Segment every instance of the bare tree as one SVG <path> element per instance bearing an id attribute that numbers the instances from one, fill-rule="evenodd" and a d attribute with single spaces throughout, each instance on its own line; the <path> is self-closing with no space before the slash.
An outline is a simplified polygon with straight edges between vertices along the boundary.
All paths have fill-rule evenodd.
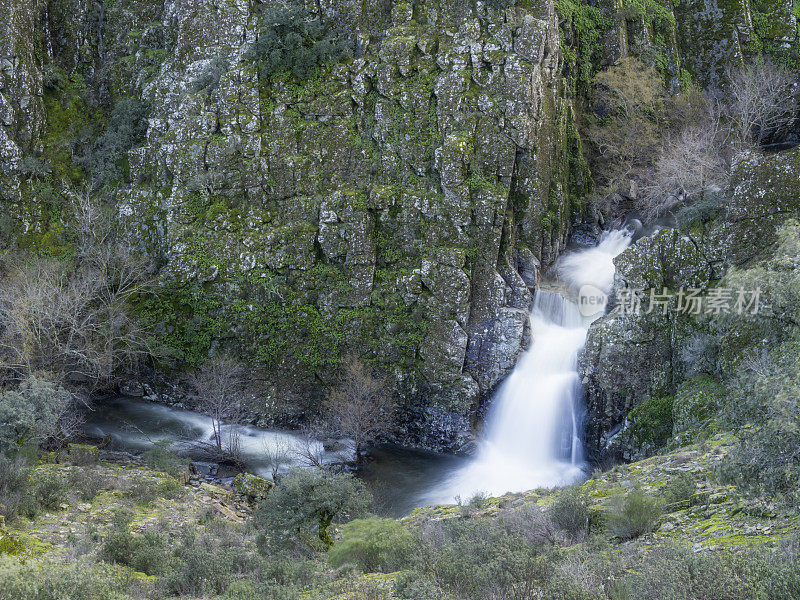
<path id="1" fill-rule="evenodd" d="M 729 109 L 733 132 L 736 140 L 742 145 L 761 144 L 767 136 L 788 127 L 794 118 L 795 104 L 792 91 L 793 83 L 789 75 L 769 60 L 758 60 L 734 69 L 729 69 L 727 75 L 730 97 Z"/>
<path id="2" fill-rule="evenodd" d="M 659 139 L 664 125 L 664 90 L 662 81 L 656 71 L 634 58 L 623 58 L 614 65 L 596 75 L 593 81 L 598 116 L 587 127 L 587 137 L 594 147 L 593 172 L 602 193 L 613 192 L 628 186 L 641 170 L 650 164 L 657 152 Z"/>
<path id="3" fill-rule="evenodd" d="M 227 356 L 216 356 L 206 361 L 190 379 L 197 397 L 196 407 L 205 414 L 209 415 L 212 421 L 213 435 L 211 448 L 217 455 L 238 459 L 241 452 L 241 436 L 240 427 L 246 414 L 245 371 L 239 363 Z"/>
<path id="4" fill-rule="evenodd" d="M 393 426 L 395 403 L 386 390 L 386 380 L 374 377 L 358 359 L 349 357 L 344 364 L 339 384 L 330 391 L 323 405 L 323 418 L 329 431 L 353 440 L 357 461 L 361 460 L 364 446 L 373 441 L 381 434 L 389 432 Z"/>
<path id="5" fill-rule="evenodd" d="M 659 155 L 654 167 L 645 177 L 640 189 L 642 193 L 640 207 L 645 216 L 652 218 L 659 216 L 666 210 L 687 202 L 702 202 L 706 193 L 717 191 L 727 186 L 729 178 L 729 165 L 726 154 L 727 138 L 726 133 L 721 125 L 719 111 L 711 106 L 707 117 L 701 122 L 689 125 L 678 134 L 669 138 Z"/>
<path id="6" fill-rule="evenodd" d="M 143 260 L 111 235 L 109 220 L 85 198 L 80 197 L 75 215 L 79 223 L 76 259 L 72 265 L 48 259 L 18 259 L 10 264 L 0 286 L 0 365 L 22 378 L 42 369 L 81 382 L 94 389 L 110 387 L 121 370 L 134 368 L 142 356 L 148 353 L 147 337 L 130 313 L 131 298 L 151 287 L 151 278 Z"/>
<path id="7" fill-rule="evenodd" d="M 281 436 L 273 439 L 263 440 L 263 456 L 266 463 L 270 468 L 272 480 L 277 483 L 281 470 L 292 462 L 292 458 L 295 456 L 299 449 L 298 445 L 293 443 L 286 437 Z"/>

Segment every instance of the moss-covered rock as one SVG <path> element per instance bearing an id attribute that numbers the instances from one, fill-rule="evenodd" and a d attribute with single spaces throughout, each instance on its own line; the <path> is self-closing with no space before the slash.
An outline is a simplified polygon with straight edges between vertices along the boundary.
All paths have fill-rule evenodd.
<path id="1" fill-rule="evenodd" d="M 244 497 L 251 502 L 256 502 L 265 499 L 274 486 L 273 482 L 253 474 L 247 473 L 238 473 L 231 483 L 231 486 L 236 493 Z"/>

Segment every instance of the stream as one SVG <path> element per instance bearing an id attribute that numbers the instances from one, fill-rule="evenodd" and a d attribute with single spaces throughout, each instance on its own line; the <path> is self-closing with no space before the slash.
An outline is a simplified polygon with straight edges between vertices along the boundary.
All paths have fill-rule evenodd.
<path id="1" fill-rule="evenodd" d="M 200 472 L 215 475 L 224 482 L 235 473 L 206 460 L 201 445 L 214 439 L 211 417 L 195 412 L 130 398 L 120 397 L 98 402 L 85 416 L 84 432 L 93 438 L 110 437 L 109 450 L 140 453 L 151 447 L 153 443 L 163 440 L 172 442 L 171 450 L 192 459 Z M 467 462 L 466 458 L 411 449 L 393 445 L 382 445 L 372 449 L 368 461 L 358 474 L 365 482 L 375 496 L 376 508 L 381 515 L 394 517 L 404 516 L 424 503 L 428 491 L 437 487 Z M 270 448 L 288 447 L 303 451 L 307 443 L 297 432 L 264 429 L 244 424 L 240 427 L 242 460 L 247 471 L 271 479 L 272 467 L 265 457 Z M 315 442 L 314 449 L 326 462 L 334 463 L 340 460 L 339 454 L 325 451 L 321 444 Z M 301 466 L 302 462 L 297 458 L 286 462 L 280 470 L 284 472 L 293 466 Z"/>

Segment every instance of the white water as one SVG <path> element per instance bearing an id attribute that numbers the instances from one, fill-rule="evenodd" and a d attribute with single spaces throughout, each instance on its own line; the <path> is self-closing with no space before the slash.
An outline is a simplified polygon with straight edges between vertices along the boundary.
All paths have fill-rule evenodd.
<path id="1" fill-rule="evenodd" d="M 577 304 L 556 292 L 539 289 L 536 294 L 530 318 L 533 339 L 532 346 L 520 358 L 517 365 L 498 392 L 487 417 L 482 441 L 474 460 L 455 473 L 426 499 L 431 502 L 450 502 L 459 497 L 466 500 L 477 493 L 486 493 L 492 496 L 544 487 L 572 484 L 583 475 L 584 460 L 581 442 L 582 401 L 577 369 L 577 357 L 585 342 L 589 326 L 602 312 L 590 317 L 582 316 Z M 558 278 L 575 294 L 584 286 L 588 285 L 608 293 L 612 287 L 614 274 L 613 259 L 631 243 L 629 233 L 622 231 L 607 232 L 596 247 L 562 256 L 557 265 Z"/>
<path id="2" fill-rule="evenodd" d="M 202 464 L 202 448 L 211 444 L 214 438 L 214 429 L 211 417 L 192 411 L 178 409 L 148 402 L 120 398 L 102 402 L 95 410 L 87 414 L 84 430 L 87 434 L 99 438 L 110 435 L 113 449 L 141 452 L 152 447 L 153 443 L 162 440 L 173 441 L 173 450 L 196 459 Z M 281 471 L 304 463 L 299 456 L 308 450 L 325 462 L 334 462 L 340 458 L 337 454 L 325 452 L 320 442 L 307 441 L 301 436 L 292 432 L 268 430 L 249 425 L 226 425 L 222 426 L 222 438 L 227 439 L 229 428 L 234 427 L 238 428 L 241 458 L 251 472 L 270 478 L 272 466 L 267 459 L 270 454 L 287 453 Z"/>

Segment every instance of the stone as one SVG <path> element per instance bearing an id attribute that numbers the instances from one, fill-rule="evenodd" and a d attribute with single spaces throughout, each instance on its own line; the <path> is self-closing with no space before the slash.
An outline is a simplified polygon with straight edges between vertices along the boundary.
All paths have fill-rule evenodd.
<path id="1" fill-rule="evenodd" d="M 232 489 L 239 495 L 243 497 L 250 502 L 255 503 L 266 498 L 269 493 L 274 487 L 275 484 L 271 481 L 249 473 L 239 473 L 234 478 L 231 484 Z"/>

